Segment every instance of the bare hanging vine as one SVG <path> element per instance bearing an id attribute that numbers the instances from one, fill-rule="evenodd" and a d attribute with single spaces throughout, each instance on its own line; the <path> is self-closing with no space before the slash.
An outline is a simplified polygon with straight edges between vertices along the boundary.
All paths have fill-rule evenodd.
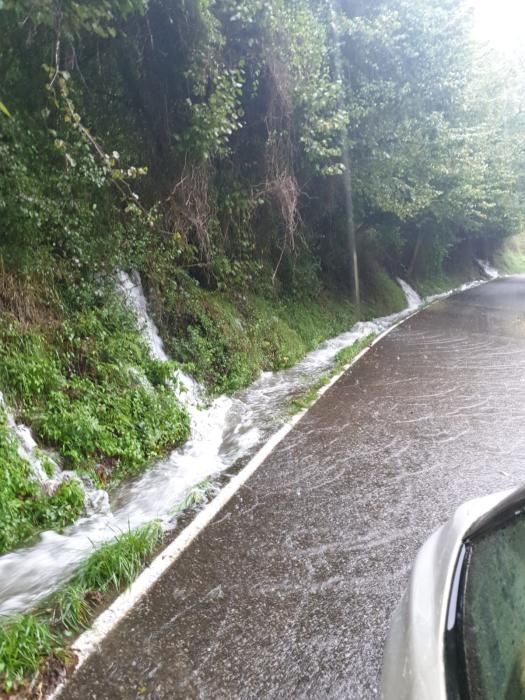
<path id="1" fill-rule="evenodd" d="M 267 135 L 265 162 L 266 177 L 264 187 L 265 197 L 275 200 L 283 225 L 283 236 L 280 254 L 272 276 L 274 282 L 286 251 L 293 251 L 295 247 L 295 240 L 300 220 L 299 209 L 300 188 L 293 167 L 294 155 L 293 151 L 292 126 L 293 106 L 291 96 L 291 77 L 287 68 L 277 56 L 271 56 L 268 62 L 268 67 L 271 96 L 265 120 Z"/>

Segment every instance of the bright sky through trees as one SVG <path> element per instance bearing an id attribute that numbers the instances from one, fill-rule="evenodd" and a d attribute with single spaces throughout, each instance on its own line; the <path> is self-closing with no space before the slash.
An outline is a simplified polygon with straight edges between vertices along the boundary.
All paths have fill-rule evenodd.
<path id="1" fill-rule="evenodd" d="M 525 0 L 471 0 L 475 10 L 475 36 L 483 41 L 489 41 L 497 48 L 508 53 L 512 53 L 521 48 L 525 42 Z"/>

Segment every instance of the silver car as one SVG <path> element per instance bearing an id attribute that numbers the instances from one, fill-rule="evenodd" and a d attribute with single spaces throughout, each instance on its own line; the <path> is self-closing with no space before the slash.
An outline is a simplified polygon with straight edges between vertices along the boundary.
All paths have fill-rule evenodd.
<path id="1" fill-rule="evenodd" d="M 384 653 L 382 688 L 384 700 L 455 700 L 461 698 L 492 700 L 516 700 L 525 698 L 525 487 L 467 502 L 459 508 L 451 519 L 431 536 L 420 550 L 414 563 L 408 588 L 394 615 Z"/>

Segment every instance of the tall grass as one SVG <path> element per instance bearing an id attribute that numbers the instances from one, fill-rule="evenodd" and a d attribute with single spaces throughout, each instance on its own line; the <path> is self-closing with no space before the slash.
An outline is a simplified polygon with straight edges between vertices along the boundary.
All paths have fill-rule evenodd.
<path id="1" fill-rule="evenodd" d="M 199 483 L 188 492 L 184 499 L 180 502 L 171 510 L 171 514 L 175 515 L 189 509 L 194 508 L 204 502 L 208 497 L 213 488 L 213 484 L 210 479 L 206 479 Z"/>
<path id="2" fill-rule="evenodd" d="M 159 523 L 153 522 L 135 531 L 130 531 L 117 536 L 114 541 L 104 545 L 93 553 L 87 561 L 81 565 L 70 582 L 42 606 L 40 610 L 16 617 L 0 626 L 0 683 L 7 692 L 29 682 L 41 668 L 45 658 L 53 655 L 64 656 L 65 639 L 88 625 L 96 607 L 103 599 L 103 594 L 118 591 L 132 583 L 156 548 L 162 537 L 162 528 Z"/>
<path id="3" fill-rule="evenodd" d="M 50 655 L 57 646 L 58 639 L 51 629 L 47 621 L 39 619 L 34 613 L 15 617 L 7 624 L 0 627 L 0 676 L 2 677 L 4 690 L 9 691 L 27 676 L 36 672 L 39 668 L 42 658 Z"/>

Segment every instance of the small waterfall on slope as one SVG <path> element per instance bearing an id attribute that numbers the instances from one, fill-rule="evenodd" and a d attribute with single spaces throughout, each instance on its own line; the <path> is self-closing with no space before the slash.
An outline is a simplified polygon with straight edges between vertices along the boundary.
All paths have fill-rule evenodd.
<path id="1" fill-rule="evenodd" d="M 404 293 L 406 298 L 409 309 L 416 309 L 423 303 L 421 298 L 417 292 L 406 282 L 402 279 L 398 277 L 397 281 Z"/>
<path id="2" fill-rule="evenodd" d="M 122 271 L 118 271 L 117 276 L 118 285 L 125 299 L 127 304 L 135 313 L 140 331 L 146 341 L 150 351 L 150 355 L 154 358 L 165 362 L 169 359 L 165 352 L 162 340 L 159 335 L 157 327 L 149 315 L 145 296 L 142 288 L 142 284 L 138 273 L 134 272 L 130 275 Z"/>
<path id="3" fill-rule="evenodd" d="M 231 467 L 241 458 L 247 458 L 274 432 L 286 421 L 288 401 L 299 392 L 308 388 L 332 366 L 339 351 L 371 333 L 380 333 L 413 312 L 417 294 L 404 282 L 402 287 L 407 297 L 408 308 L 399 313 L 370 321 L 356 323 L 351 330 L 325 342 L 292 368 L 275 372 L 264 372 L 252 385 L 230 397 L 220 397 L 204 408 L 199 407 L 205 397 L 198 383 L 181 372 L 177 372 L 174 391 L 180 383 L 186 389 L 178 394 L 191 415 L 192 437 L 183 447 L 173 451 L 167 458 L 156 463 L 143 475 L 122 484 L 111 495 L 111 510 L 99 506 L 62 533 L 44 532 L 34 545 L 3 555 L 0 559 L 0 615 L 12 614 L 30 607 L 54 590 L 69 577 L 77 565 L 91 553 L 94 547 L 113 538 L 118 533 L 158 518 L 168 524 L 172 508 L 181 501 L 190 489 L 207 477 L 216 476 Z M 139 325 L 154 357 L 161 360 L 167 359 L 158 331 L 149 315 L 139 276 L 118 273 L 118 283 L 127 302 L 135 312 Z"/>
<path id="4" fill-rule="evenodd" d="M 474 259 L 480 269 L 480 271 L 484 274 L 490 279 L 495 279 L 499 277 L 499 272 L 492 266 L 488 260 Z"/>
<path id="5" fill-rule="evenodd" d="M 45 494 L 52 495 L 64 480 L 75 479 L 82 484 L 85 494 L 85 505 L 86 513 L 91 514 L 100 511 L 107 511 L 109 504 L 106 491 L 89 488 L 73 471 L 62 470 L 58 463 L 52 455 L 39 449 L 30 428 L 16 421 L 13 415 L 6 405 L 3 395 L 0 391 L 0 410 L 5 414 L 8 427 L 17 442 L 19 457 L 29 464 L 34 480 L 38 483 Z M 48 467 L 47 471 L 44 465 L 44 459 Z"/>
<path id="6" fill-rule="evenodd" d="M 29 464 L 35 481 L 39 483 L 45 491 L 49 491 L 49 483 L 53 480 L 48 474 L 45 469 L 40 456 L 37 451 L 37 445 L 29 428 L 22 424 L 17 424 L 14 417 L 7 407 L 2 393 L 0 391 L 0 412 L 4 413 L 7 421 L 7 426 L 17 441 L 18 447 L 18 456 Z M 49 462 L 55 474 L 59 471 L 59 466 L 49 457 Z"/>
<path id="7" fill-rule="evenodd" d="M 137 319 L 138 327 L 144 338 L 149 348 L 151 357 L 166 363 L 169 359 L 164 349 L 164 345 L 154 321 L 149 314 L 140 276 L 137 272 L 127 273 L 120 270 L 117 275 L 118 284 L 126 304 L 134 313 Z M 186 405 L 197 406 L 202 396 L 202 389 L 190 376 L 178 370 L 175 374 L 174 379 L 185 391 L 181 392 L 174 388 L 182 402 Z"/>

